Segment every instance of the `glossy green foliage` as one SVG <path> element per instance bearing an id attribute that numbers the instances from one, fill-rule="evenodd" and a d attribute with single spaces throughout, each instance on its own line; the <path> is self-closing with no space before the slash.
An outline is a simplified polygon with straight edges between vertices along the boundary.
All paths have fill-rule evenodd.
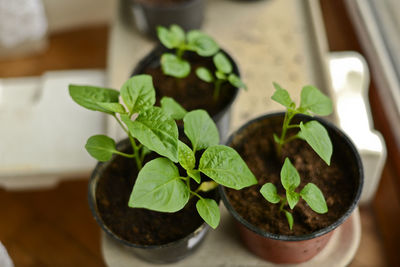
<path id="1" fill-rule="evenodd" d="M 296 138 L 300 138 L 306 141 L 321 158 L 329 165 L 333 151 L 332 143 L 328 133 L 324 126 L 315 120 L 310 121 L 306 123 L 301 122 L 296 125 L 290 124 L 295 115 L 300 114 L 305 114 L 310 115 L 313 113 L 319 115 L 329 115 L 332 111 L 332 101 L 315 87 L 311 86 L 306 86 L 302 88 L 301 95 L 301 101 L 300 106 L 296 108 L 296 105 L 290 96 L 287 90 L 283 89 L 279 84 L 274 83 L 275 91 L 271 99 L 285 106 L 287 110 L 285 115 L 280 138 L 274 133 L 274 139 L 278 147 L 278 154 L 280 154 L 283 145 Z M 289 128 L 300 128 L 296 135 L 288 137 L 286 135 Z"/>

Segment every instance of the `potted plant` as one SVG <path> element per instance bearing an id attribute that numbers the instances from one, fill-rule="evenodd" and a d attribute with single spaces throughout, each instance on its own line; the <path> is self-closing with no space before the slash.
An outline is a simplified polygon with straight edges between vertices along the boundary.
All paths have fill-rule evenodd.
<path id="1" fill-rule="evenodd" d="M 363 169 L 357 150 L 346 135 L 332 124 L 320 118 L 312 117 L 311 114 L 328 115 L 333 111 L 330 99 L 313 86 L 304 86 L 301 92 L 301 102 L 298 108 L 286 90 L 281 88 L 278 84 L 274 84 L 276 91 L 271 98 L 286 107 L 287 112 L 270 114 L 255 119 L 247 123 L 229 138 L 228 145 L 238 151 L 258 180 L 258 184 L 241 190 L 235 190 L 220 186 L 221 197 L 228 210 L 236 220 L 241 238 L 250 251 L 266 260 L 277 263 L 297 263 L 307 261 L 317 254 L 327 243 L 334 229 L 344 222 L 350 215 L 356 206 L 360 196 L 363 182 Z"/>
<path id="2" fill-rule="evenodd" d="M 159 39 L 162 44 L 158 46 L 139 62 L 133 72 L 134 75 L 141 74 L 147 74 L 152 75 L 159 100 L 165 96 L 173 98 L 187 110 L 204 109 L 210 114 L 216 123 L 223 139 L 225 138 L 229 128 L 230 114 L 230 107 L 237 95 L 239 88 L 246 88 L 240 77 L 238 68 L 231 57 L 224 51 L 220 49 L 219 45 L 209 36 L 204 33 L 197 30 L 193 30 L 186 33 L 178 25 L 171 25 L 171 28 L 158 27 L 158 35 Z"/>
<path id="3" fill-rule="evenodd" d="M 104 135 L 95 135 L 89 138 L 85 147 L 91 156 L 99 160 L 89 183 L 89 204 L 94 217 L 106 233 L 144 259 L 159 263 L 176 261 L 191 253 L 202 241 L 209 226 L 216 229 L 220 218 L 218 203 L 219 199 L 216 188 L 220 184 L 232 188 L 239 189 L 254 184 L 256 180 L 236 151 L 229 147 L 219 144 L 219 134 L 214 122 L 204 110 L 185 111 L 177 102 L 170 98 L 161 99 L 162 108 L 154 106 L 156 98 L 151 76 L 139 75 L 131 78 L 123 85 L 120 91 L 100 87 L 70 85 L 69 92 L 74 101 L 85 108 L 106 113 L 114 117 L 129 137 L 117 145 L 113 139 Z M 184 142 L 178 139 L 178 128 L 174 118 L 183 120 Z"/>
<path id="4" fill-rule="evenodd" d="M 185 30 L 199 29 L 201 26 L 204 19 L 205 0 L 125 0 L 127 8 L 128 8 L 137 28 L 140 32 L 144 33 L 153 38 L 157 37 L 156 31 L 157 26 L 168 26 L 172 24 L 180 25 Z"/>

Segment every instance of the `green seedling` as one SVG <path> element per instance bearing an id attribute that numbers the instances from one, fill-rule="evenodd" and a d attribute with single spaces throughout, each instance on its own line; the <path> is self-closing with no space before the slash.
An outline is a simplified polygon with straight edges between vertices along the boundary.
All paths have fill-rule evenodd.
<path id="1" fill-rule="evenodd" d="M 183 208 L 187 203 L 191 197 L 198 197 L 196 207 L 199 214 L 214 230 L 220 222 L 220 214 L 218 206 L 215 200 L 203 197 L 198 193 L 208 191 L 213 189 L 219 184 L 238 190 L 257 183 L 256 179 L 239 155 L 234 149 L 223 145 L 218 145 L 219 141 L 219 134 L 216 125 L 207 113 L 203 110 L 196 110 L 188 113 L 183 117 L 185 135 L 187 136 L 191 143 L 191 147 L 180 141 L 178 143 L 178 157 L 179 165 L 185 170 L 186 175 L 181 176 L 175 164 L 170 160 L 166 158 L 160 158 L 153 160 L 146 164 L 139 174 L 131 195 L 129 202 L 129 207 L 144 208 L 164 212 L 174 212 Z M 196 162 L 195 152 L 202 151 L 199 162 Z M 198 185 L 193 191 L 190 185 L 191 179 Z M 211 181 L 203 181 L 201 173 L 211 179 Z"/>
<path id="2" fill-rule="evenodd" d="M 159 107 L 155 107 L 155 90 L 153 85 L 151 76 L 147 75 L 139 75 L 131 78 L 125 82 L 119 91 L 105 88 L 89 86 L 69 85 L 69 91 L 70 95 L 75 102 L 84 107 L 93 110 L 103 112 L 112 116 L 126 133 L 130 140 L 133 150 L 133 154 L 127 154 L 116 150 L 116 142 L 110 137 L 103 135 L 96 135 L 89 138 L 85 147 L 91 156 L 100 161 L 106 161 L 110 160 L 113 154 L 117 154 L 135 159 L 138 170 L 142 168 L 145 155 L 150 150 L 168 158 L 175 162 L 178 162 L 178 129 L 174 120 Z M 119 96 L 121 96 L 122 102 L 120 102 Z"/>
<path id="3" fill-rule="evenodd" d="M 280 212 L 284 213 L 287 219 L 290 228 L 292 231 L 294 220 L 292 214 L 289 210 L 284 208 L 287 204 L 292 211 L 300 199 L 300 197 L 308 204 L 311 209 L 317 213 L 322 214 L 326 213 L 328 210 L 325 199 L 320 189 L 314 183 L 309 183 L 302 188 L 300 192 L 296 192 L 300 184 L 300 176 L 296 169 L 292 164 L 288 158 L 286 158 L 280 174 L 281 179 L 281 183 L 286 192 L 285 196 L 281 196 L 277 193 L 277 189 L 275 185 L 271 183 L 267 183 L 263 185 L 260 191 L 264 198 L 271 203 L 276 204 L 280 203 Z"/>
<path id="4" fill-rule="evenodd" d="M 214 83 L 214 92 L 213 96 L 214 100 L 218 99 L 220 92 L 221 86 L 224 82 L 228 82 L 235 87 L 247 89 L 246 85 L 242 81 L 237 75 L 233 73 L 233 68 L 230 60 L 226 57 L 224 53 L 220 52 L 213 56 L 213 61 L 216 69 L 215 74 L 215 78 L 211 70 L 204 67 L 200 67 L 196 69 L 196 74 L 198 78 L 206 82 L 210 83 Z"/>
<path id="5" fill-rule="evenodd" d="M 258 183 L 254 176 L 236 151 L 230 147 L 219 145 L 219 134 L 215 124 L 206 111 L 198 110 L 187 112 L 176 102 L 170 98 L 162 98 L 161 103 L 162 107 L 155 107 L 155 92 L 150 75 L 139 75 L 131 78 L 123 85 L 120 91 L 98 87 L 70 85 L 69 90 L 72 99 L 80 105 L 89 109 L 106 113 L 114 117 L 128 136 L 133 148 L 133 154 L 128 154 L 117 150 L 114 140 L 104 135 L 96 135 L 89 138 L 85 147 L 90 155 L 100 161 L 108 161 L 115 154 L 135 159 L 137 168 L 139 172 L 129 200 L 128 205 L 133 208 L 143 208 L 163 212 L 176 212 L 183 208 L 192 197 L 198 197 L 196 207 L 199 214 L 211 227 L 216 228 L 219 223 L 220 215 L 218 204 L 213 200 L 201 196 L 201 192 L 206 192 L 216 188 L 220 184 L 230 188 L 239 189 Z M 185 134 L 191 142 L 191 147 L 178 140 L 178 128 L 174 119 L 183 119 Z M 148 162 L 143 166 L 146 154 L 152 151 L 161 156 Z M 185 171 L 186 175 L 182 176 L 177 168 L 178 163 Z M 201 154 L 199 163 L 194 156 Z M 208 177 L 210 181 L 204 181 L 204 176 Z M 193 190 L 191 184 L 197 184 Z M 121 96 L 122 102 L 118 102 Z"/>
<path id="6" fill-rule="evenodd" d="M 302 88 L 300 106 L 296 107 L 287 90 L 283 89 L 277 83 L 273 83 L 276 90 L 271 99 L 285 106 L 287 110 L 285 114 L 282 130 L 280 137 L 274 134 L 274 139 L 277 144 L 277 150 L 278 156 L 280 156 L 283 145 L 297 138 L 305 140 L 320 157 L 330 166 L 330 162 L 332 153 L 332 144 L 327 131 L 324 126 L 315 120 L 304 123 L 300 121 L 300 124 L 291 124 L 291 121 L 296 114 L 301 114 L 312 115 L 313 113 L 319 115 L 326 116 L 332 113 L 332 102 L 329 98 L 316 88 L 312 86 L 306 86 Z M 296 128 L 300 129 L 297 134 L 287 138 L 287 131 L 292 128 Z"/>
<path id="7" fill-rule="evenodd" d="M 191 51 L 197 53 L 199 56 L 206 57 L 212 56 L 219 51 L 219 47 L 213 38 L 198 30 L 192 30 L 187 33 L 178 25 L 171 25 L 169 29 L 161 26 L 157 26 L 157 34 L 160 41 L 167 49 L 175 50 L 175 53 L 164 53 L 161 57 L 161 66 L 164 74 L 178 78 L 183 78 L 188 76 L 191 70 L 190 63 L 182 57 L 186 51 Z"/>

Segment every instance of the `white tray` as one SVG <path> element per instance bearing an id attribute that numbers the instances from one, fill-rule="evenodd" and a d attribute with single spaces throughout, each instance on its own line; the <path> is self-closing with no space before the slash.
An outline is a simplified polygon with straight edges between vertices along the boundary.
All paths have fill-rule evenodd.
<path id="1" fill-rule="evenodd" d="M 165 266 L 188 267 L 186 266 L 197 267 L 215 267 L 219 266 L 236 267 L 242 266 L 261 267 L 272 267 L 277 265 L 263 260 L 247 251 L 245 247 L 241 245 L 238 234 L 234 226 L 234 220 L 228 213 L 224 207 L 221 207 L 221 225 L 215 230 L 210 232 L 199 249 L 187 258 L 179 262 L 165 265 Z M 301 264 L 278 265 L 278 266 L 309 267 L 318 267 L 322 266 L 327 267 L 333 266 L 338 267 L 347 266 L 354 257 L 359 245 L 361 237 L 361 227 L 359 211 L 356 209 L 348 220 L 338 228 L 334 232 L 326 247 L 322 251 L 309 261 Z M 102 236 L 102 244 L 101 248 L 105 262 L 109 267 L 126 267 L 131 266 L 142 267 L 161 266 L 148 263 L 138 258 L 103 233 Z"/>

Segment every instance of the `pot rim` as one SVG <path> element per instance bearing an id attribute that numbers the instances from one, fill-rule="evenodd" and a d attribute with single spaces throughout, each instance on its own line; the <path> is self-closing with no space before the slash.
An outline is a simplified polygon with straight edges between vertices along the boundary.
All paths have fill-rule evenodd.
<path id="1" fill-rule="evenodd" d="M 150 64 L 156 60 L 159 65 L 160 60 L 158 55 L 165 51 L 172 51 L 165 47 L 159 42 L 155 47 L 140 60 L 135 66 L 131 74 L 131 76 L 142 74 L 145 67 Z M 239 93 L 240 88 L 232 86 L 234 91 L 232 93 L 232 98 L 228 101 L 225 106 L 212 117 L 215 122 L 226 113 L 232 105 L 237 98 Z M 240 77 L 240 73 L 239 68 L 236 62 L 230 54 L 224 49 L 220 48 L 219 52 L 223 52 L 228 58 L 232 63 L 233 68 L 233 72 Z"/>
<path id="2" fill-rule="evenodd" d="M 238 214 L 230 203 L 226 195 L 225 188 L 220 185 L 219 190 L 222 200 L 225 206 L 235 219 L 247 228 L 255 233 L 267 238 L 284 241 L 303 241 L 322 236 L 334 230 L 348 218 L 356 207 L 360 198 L 362 190 L 364 177 L 362 162 L 359 154 L 356 148 L 348 136 L 336 126 L 329 122 L 319 117 L 313 117 L 301 114 L 296 115 L 296 117 L 304 117 L 316 120 L 331 130 L 337 135 L 343 139 L 354 156 L 358 171 L 359 170 L 358 187 L 352 202 L 343 215 L 333 223 L 331 225 L 309 234 L 298 236 L 293 236 L 271 233 L 260 229 L 253 225 Z M 245 130 L 250 125 L 256 122 L 272 117 L 284 116 L 285 112 L 277 112 L 275 113 L 270 113 L 260 116 L 249 121 L 242 126 L 229 137 L 226 143 L 229 146 L 235 136 Z"/>
<path id="3" fill-rule="evenodd" d="M 142 245 L 133 243 L 126 240 L 117 235 L 108 228 L 103 221 L 97 209 L 96 199 L 95 195 L 97 183 L 101 177 L 100 173 L 110 165 L 119 155 L 114 154 L 110 160 L 106 162 L 98 162 L 90 177 L 88 188 L 88 199 L 89 207 L 91 211 L 93 216 L 101 228 L 105 232 L 113 239 L 121 243 L 126 246 L 134 248 L 145 249 L 160 249 L 177 245 L 185 242 L 191 238 L 197 235 L 203 231 L 207 232 L 210 228 L 208 224 L 204 222 L 195 230 L 190 234 L 179 239 L 165 244 L 159 245 Z M 117 148 L 119 149 L 122 147 L 127 145 L 129 141 L 128 139 L 124 139 L 117 144 Z"/>
<path id="4" fill-rule="evenodd" d="M 188 0 L 184 2 L 178 3 L 174 3 L 167 5 L 164 6 L 155 4 L 147 4 L 142 2 L 138 2 L 134 0 L 133 0 L 133 4 L 138 5 L 139 5 L 148 9 L 151 9 L 155 11 L 161 11 L 159 12 L 177 10 L 181 9 L 185 9 L 189 7 L 198 3 L 204 2 L 204 0 Z"/>

